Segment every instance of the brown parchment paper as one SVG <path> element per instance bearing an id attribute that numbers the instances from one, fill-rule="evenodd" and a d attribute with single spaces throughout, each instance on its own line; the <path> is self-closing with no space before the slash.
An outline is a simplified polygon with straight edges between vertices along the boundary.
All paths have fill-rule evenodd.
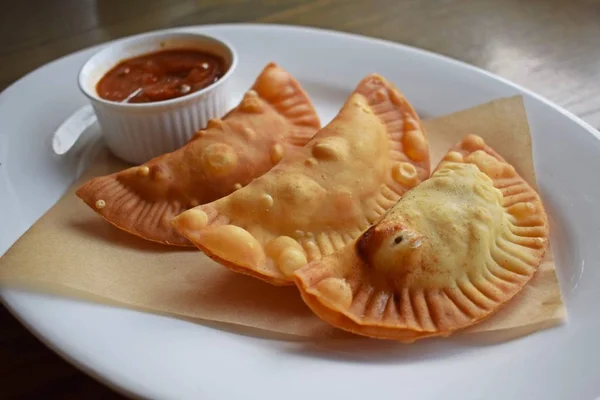
<path id="1" fill-rule="evenodd" d="M 253 278 L 231 272 L 212 261 L 198 251 L 173 248 L 148 242 L 118 230 L 97 215 L 75 196 L 75 189 L 85 180 L 122 169 L 126 166 L 104 150 L 81 180 L 70 188 L 63 198 L 18 240 L 0 260 L 0 284 L 4 286 L 23 286 L 39 290 L 190 319 L 221 322 L 278 333 L 314 338 L 337 336 L 341 333 L 315 317 L 301 299 L 294 287 L 274 287 Z M 522 99 L 515 97 L 498 100 L 447 116 L 427 121 L 424 125 L 432 148 L 432 168 L 451 146 L 470 133 L 479 135 L 509 161 L 530 184 L 535 185 L 530 134 Z M 534 278 L 519 295 L 492 317 L 468 330 L 474 332 L 494 332 L 504 337 L 517 336 L 557 324 L 564 319 L 565 313 L 552 255 L 550 250 Z"/>

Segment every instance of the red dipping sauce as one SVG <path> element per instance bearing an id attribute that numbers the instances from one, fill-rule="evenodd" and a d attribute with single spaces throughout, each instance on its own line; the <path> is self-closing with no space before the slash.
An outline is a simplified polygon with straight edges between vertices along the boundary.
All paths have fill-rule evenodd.
<path id="1" fill-rule="evenodd" d="M 120 102 L 126 99 L 137 90 L 141 88 L 140 92 L 128 100 L 129 103 L 143 103 L 163 101 L 187 95 L 204 88 L 219 80 L 226 73 L 225 61 L 218 56 L 195 49 L 174 49 L 172 50 L 163 50 L 122 61 L 103 76 L 96 86 L 97 93 L 103 99 Z"/>

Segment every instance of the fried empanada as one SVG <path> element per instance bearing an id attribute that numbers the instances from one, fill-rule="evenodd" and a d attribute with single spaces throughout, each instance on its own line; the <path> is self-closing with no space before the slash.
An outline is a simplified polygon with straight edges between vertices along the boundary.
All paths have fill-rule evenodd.
<path id="1" fill-rule="evenodd" d="M 456 330 L 470 326 L 489 316 L 516 295 L 532 277 L 542 260 L 548 244 L 548 226 L 546 213 L 538 195 L 503 158 L 486 145 L 480 137 L 471 135 L 447 154 L 431 177 L 409 192 L 380 220 L 351 245 L 336 254 L 310 264 L 296 271 L 295 280 L 304 300 L 318 316 L 335 326 L 361 335 L 410 342 L 427 336 L 447 336 Z"/>
<path id="2" fill-rule="evenodd" d="M 173 217 L 190 208 L 221 198 L 242 187 L 269 170 L 281 160 L 285 153 L 297 147 L 303 147 L 320 127 L 319 118 L 310 100 L 298 82 L 285 70 L 271 63 L 260 74 L 251 89 L 245 94 L 241 103 L 223 118 L 210 120 L 206 129 L 198 131 L 193 139 L 185 146 L 175 151 L 158 157 L 140 166 L 130 168 L 114 174 L 93 179 L 78 189 L 77 194 L 93 209 L 115 226 L 148 240 L 174 245 L 191 246 L 189 242 L 174 229 L 170 222 Z"/>
<path id="3" fill-rule="evenodd" d="M 291 155 L 270 171 L 244 188 L 212 203 L 189 210 L 175 219 L 174 224 L 180 232 L 209 256 L 232 270 L 254 276 L 274 284 L 292 284 L 292 274 L 298 268 L 342 248 L 356 238 L 390 207 L 408 190 L 429 176 L 429 149 L 419 117 L 401 93 L 382 77 L 374 74 L 367 77 L 361 82 L 332 122 L 316 134 L 306 147 Z"/>

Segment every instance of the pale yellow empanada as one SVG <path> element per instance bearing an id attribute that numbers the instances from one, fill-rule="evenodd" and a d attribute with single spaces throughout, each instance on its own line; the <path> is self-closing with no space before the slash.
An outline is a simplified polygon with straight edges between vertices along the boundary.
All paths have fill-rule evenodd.
<path id="1" fill-rule="evenodd" d="M 296 271 L 295 280 L 304 300 L 318 316 L 337 327 L 362 335 L 410 342 L 428 336 L 446 336 L 458 329 L 467 327 L 491 315 L 520 291 L 533 275 L 542 260 L 548 244 L 548 227 L 546 214 L 539 196 L 518 174 L 515 170 L 477 136 L 469 136 L 447 155 L 430 178 L 409 192 L 380 220 L 351 245 L 328 257 L 310 264 Z"/>
<path id="2" fill-rule="evenodd" d="M 319 131 L 306 147 L 288 156 L 276 167 L 244 188 L 218 201 L 189 210 L 175 219 L 174 224 L 180 232 L 208 255 L 232 270 L 254 276 L 274 284 L 292 284 L 292 272 L 307 263 L 332 253 L 350 243 L 375 221 L 407 191 L 429 176 L 429 148 L 418 116 L 400 92 L 380 76 L 373 74 L 361 81 L 340 112 L 328 126 Z"/>
<path id="3" fill-rule="evenodd" d="M 280 161 L 286 152 L 305 145 L 320 127 L 319 118 L 307 95 L 296 80 L 285 70 L 272 63 L 265 67 L 250 90 L 245 95 L 241 103 L 223 118 L 210 120 L 206 129 L 198 131 L 195 137 L 185 147 L 158 157 L 140 166 L 127 169 L 117 173 L 96 178 L 84 184 L 77 193 L 88 205 L 115 226 L 148 240 L 173 245 L 192 246 L 189 242 L 174 229 L 170 222 L 173 217 L 192 207 L 218 199 L 240 188 L 267 171 Z"/>

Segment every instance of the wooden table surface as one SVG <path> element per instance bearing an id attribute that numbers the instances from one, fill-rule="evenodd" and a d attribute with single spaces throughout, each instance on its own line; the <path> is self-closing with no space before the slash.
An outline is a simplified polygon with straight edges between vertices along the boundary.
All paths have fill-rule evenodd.
<path id="1" fill-rule="evenodd" d="M 146 31 L 178 26 L 232 22 L 256 22 L 303 25 L 346 31 L 390 40 L 434 51 L 481 67 L 537 92 L 576 114 L 600 129 L 600 0 L 379 0 L 375 1 L 303 0 L 260 1 L 240 0 L 217 1 L 169 0 L 20 0 L 0 2 L 0 91 L 30 71 L 52 60 L 80 49 L 109 40 Z M 0 305 L 0 398 L 119 398 L 119 395 L 72 367 L 48 349 L 23 328 L 4 307 Z"/>

